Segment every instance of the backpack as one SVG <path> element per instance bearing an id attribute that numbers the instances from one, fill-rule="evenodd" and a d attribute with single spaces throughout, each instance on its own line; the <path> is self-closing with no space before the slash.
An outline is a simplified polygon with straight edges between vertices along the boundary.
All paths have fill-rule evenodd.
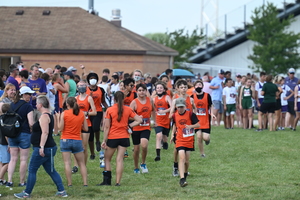
<path id="1" fill-rule="evenodd" d="M 0 129 L 3 134 L 7 137 L 12 138 L 18 137 L 21 132 L 22 125 L 20 123 L 22 118 L 17 112 L 17 111 L 20 107 L 26 103 L 27 102 L 23 102 L 14 110 L 11 109 L 4 114 L 0 116 Z M 12 107 L 12 104 L 11 105 Z"/>

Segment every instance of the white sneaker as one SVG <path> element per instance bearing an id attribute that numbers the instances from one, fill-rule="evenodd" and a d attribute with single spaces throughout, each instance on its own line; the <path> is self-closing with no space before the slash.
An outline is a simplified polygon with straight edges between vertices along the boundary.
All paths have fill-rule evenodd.
<path id="1" fill-rule="evenodd" d="M 146 164 L 140 164 L 140 168 L 143 174 L 144 173 L 148 173 L 148 170 Z"/>

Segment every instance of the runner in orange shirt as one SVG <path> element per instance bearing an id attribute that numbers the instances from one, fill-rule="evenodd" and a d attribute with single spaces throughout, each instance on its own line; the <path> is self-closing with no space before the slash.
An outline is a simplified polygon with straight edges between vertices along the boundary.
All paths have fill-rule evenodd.
<path id="1" fill-rule="evenodd" d="M 161 142 L 163 141 L 163 149 L 167 150 L 168 148 L 168 144 L 167 142 L 169 134 L 170 128 L 170 122 L 169 115 L 171 104 L 171 98 L 170 96 L 166 94 L 167 88 L 168 89 L 165 83 L 161 81 L 160 81 L 155 84 L 155 91 L 157 95 L 153 99 L 154 104 L 156 112 L 155 119 L 156 143 L 156 156 L 155 161 L 159 161 L 160 159 Z"/>
<path id="2" fill-rule="evenodd" d="M 139 160 L 140 146 L 142 147 L 142 161 L 140 165 L 140 170 L 141 168 L 142 173 L 148 173 L 148 169 L 146 165 L 146 158 L 148 150 L 148 143 L 150 136 L 151 129 L 150 125 L 151 119 L 151 115 L 152 111 L 154 114 L 154 107 L 153 102 L 151 98 L 147 97 L 147 86 L 144 84 L 137 84 L 136 87 L 138 97 L 131 102 L 130 106 L 143 120 L 143 122 L 137 126 L 133 128 L 132 139 L 134 146 L 134 173 L 140 173 L 140 171 L 138 167 Z"/>
<path id="3" fill-rule="evenodd" d="M 130 136 L 131 128 L 140 124 L 142 120 L 130 107 L 124 106 L 124 95 L 121 91 L 117 91 L 114 95 L 115 104 L 111 107 L 107 109 L 105 118 L 104 129 L 104 134 L 103 141 L 101 146 L 105 151 L 105 170 L 103 173 L 103 182 L 97 185 L 111 185 L 111 159 L 117 149 L 116 164 L 116 186 L 120 186 L 120 183 L 123 171 L 123 159 L 126 148 L 130 146 L 130 142 L 129 138 Z M 128 122 L 131 117 L 135 120 L 129 124 Z"/>
<path id="4" fill-rule="evenodd" d="M 181 187 L 185 187 L 187 184 L 186 179 L 188 174 L 190 151 L 194 151 L 194 129 L 200 127 L 198 117 L 191 111 L 186 111 L 186 99 L 182 98 L 178 98 L 175 102 L 175 107 L 176 105 L 177 110 L 172 116 L 174 124 L 173 123 L 172 135 L 170 141 L 171 143 L 174 142 L 179 155 L 179 166 L 180 182 L 179 182 Z"/>

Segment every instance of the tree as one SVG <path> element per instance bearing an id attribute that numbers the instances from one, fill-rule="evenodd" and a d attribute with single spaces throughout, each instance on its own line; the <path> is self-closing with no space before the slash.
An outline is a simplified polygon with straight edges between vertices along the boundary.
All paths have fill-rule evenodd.
<path id="1" fill-rule="evenodd" d="M 268 4 L 255 9 L 254 14 L 251 18 L 253 22 L 253 26 L 249 27 L 250 34 L 249 34 L 248 38 L 256 43 L 253 48 L 253 54 L 247 57 L 254 62 L 254 66 L 248 66 L 256 72 L 264 71 L 268 74 L 272 74 L 275 75 L 281 73 L 286 73 L 288 68 L 298 68 L 300 63 L 300 59 L 298 51 L 299 45 L 300 34 L 296 34 L 291 31 L 286 30 L 294 20 L 293 16 L 289 16 L 285 19 L 281 19 L 277 17 L 278 12 L 276 7 L 271 3 L 266 3 Z"/>
<path id="2" fill-rule="evenodd" d="M 162 44 L 175 50 L 179 52 L 179 55 L 174 58 L 174 63 L 178 65 L 179 63 L 188 61 L 188 58 L 194 55 L 193 50 L 198 46 L 200 41 L 203 37 L 199 31 L 200 30 L 197 28 L 191 32 L 193 34 L 189 34 L 187 30 L 186 33 L 184 28 L 182 29 L 176 30 L 172 32 L 160 33 L 149 33 L 144 36 L 148 38 Z"/>

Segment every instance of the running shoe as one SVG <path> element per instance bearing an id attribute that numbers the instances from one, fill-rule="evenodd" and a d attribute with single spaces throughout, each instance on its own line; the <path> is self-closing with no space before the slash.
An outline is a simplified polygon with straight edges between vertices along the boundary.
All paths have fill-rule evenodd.
<path id="1" fill-rule="evenodd" d="M 72 169 L 72 173 L 74 174 L 78 172 L 78 167 L 76 166 L 75 165 Z"/>
<path id="2" fill-rule="evenodd" d="M 140 170 L 137 168 L 135 169 L 134 170 L 135 175 L 136 174 L 140 174 Z"/>
<path id="3" fill-rule="evenodd" d="M 90 160 L 94 160 L 95 159 L 95 155 L 90 155 Z"/>
<path id="4" fill-rule="evenodd" d="M 30 198 L 30 194 L 29 194 L 24 191 L 20 192 L 22 193 L 18 193 L 14 194 L 15 197 L 20 198 Z"/>
<path id="5" fill-rule="evenodd" d="M 155 161 L 160 161 L 160 156 L 156 156 Z"/>
<path id="6" fill-rule="evenodd" d="M 148 169 L 146 165 L 147 164 L 140 164 L 140 168 L 143 174 L 144 173 L 148 173 Z"/>
<path id="7" fill-rule="evenodd" d="M 124 154 L 124 158 L 128 158 L 128 153 L 126 149 L 126 152 Z"/>
<path id="8" fill-rule="evenodd" d="M 210 140 L 204 142 L 206 143 L 204 144 L 209 145 L 210 144 Z"/>
<path id="9" fill-rule="evenodd" d="M 58 192 L 54 195 L 56 196 L 63 197 L 68 197 L 67 193 L 65 192 L 67 191 L 60 191 L 62 192 Z"/>
<path id="10" fill-rule="evenodd" d="M 207 156 L 205 154 L 201 154 L 201 157 L 205 158 Z"/>
<path id="11" fill-rule="evenodd" d="M 163 144 L 163 149 L 167 150 L 168 148 L 168 144 L 169 143 L 165 142 Z"/>
<path id="12" fill-rule="evenodd" d="M 18 183 L 20 184 L 17 186 L 22 187 L 26 186 L 26 182 L 22 183 Z"/>
<path id="13" fill-rule="evenodd" d="M 101 159 L 100 162 L 100 168 L 105 168 L 105 164 L 104 159 Z"/>
<path id="14" fill-rule="evenodd" d="M 173 167 L 173 175 L 174 177 L 179 176 L 178 169 L 178 168 Z"/>
<path id="15" fill-rule="evenodd" d="M 120 184 L 118 183 L 116 183 L 115 186 L 120 186 Z"/>
<path id="16" fill-rule="evenodd" d="M 96 143 L 95 141 L 97 153 L 98 152 L 102 151 L 101 150 L 101 148 L 100 141 L 97 141 Z"/>
<path id="17" fill-rule="evenodd" d="M 5 180 L 0 180 L 0 185 L 6 185 L 7 181 Z"/>
<path id="18" fill-rule="evenodd" d="M 179 182 L 180 186 L 183 187 L 187 186 L 189 184 L 187 183 L 185 178 L 181 178 Z"/>
<path id="19" fill-rule="evenodd" d="M 6 185 L 6 187 L 13 187 L 13 182 L 7 182 Z"/>
<path id="20" fill-rule="evenodd" d="M 256 132 L 261 132 L 263 130 L 261 129 L 256 129 Z"/>

